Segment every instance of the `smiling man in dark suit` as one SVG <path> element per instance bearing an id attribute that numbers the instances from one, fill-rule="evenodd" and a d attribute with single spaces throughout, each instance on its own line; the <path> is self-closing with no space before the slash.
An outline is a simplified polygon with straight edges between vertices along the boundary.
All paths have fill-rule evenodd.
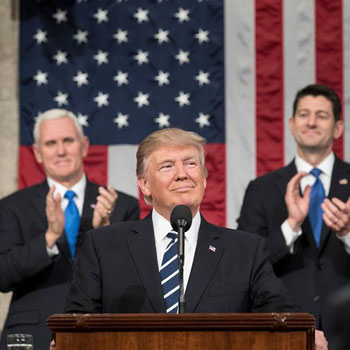
<path id="1" fill-rule="evenodd" d="M 213 225 L 207 222 L 199 211 L 205 190 L 207 173 L 203 145 L 205 141 L 200 135 L 178 129 L 164 129 L 147 136 L 140 145 L 137 154 L 137 169 L 138 183 L 147 203 L 153 206 L 152 212 L 144 220 L 112 225 L 88 232 L 75 268 L 73 285 L 64 311 L 83 313 L 157 312 L 178 313 L 179 266 L 167 277 L 163 274 L 169 265 L 177 264 L 177 249 L 171 259 L 167 260 L 168 253 L 177 242 L 177 236 L 167 234 L 172 230 L 169 216 L 176 205 L 185 205 L 189 207 L 193 218 L 191 227 L 185 234 L 185 262 L 184 266 L 185 312 L 267 312 L 298 311 L 289 298 L 280 280 L 277 279 L 269 262 L 264 240 L 254 235 Z M 322 334 L 317 332 L 322 349 L 326 349 L 326 342 Z"/>
<path id="2" fill-rule="evenodd" d="M 13 291 L 13 296 L 1 341 L 1 350 L 6 348 L 6 336 L 10 333 L 28 333 L 34 335 L 34 349 L 43 350 L 48 348 L 50 334 L 46 326 L 46 319 L 50 314 L 62 312 L 72 278 L 72 266 L 74 258 L 84 238 L 85 231 L 117 222 L 138 219 L 139 215 L 138 203 L 136 199 L 110 187 L 106 188 L 90 182 L 84 173 L 83 166 L 83 158 L 87 155 L 89 142 L 76 118 L 71 112 L 60 109 L 44 112 L 36 121 L 34 128 L 34 150 L 37 161 L 43 165 L 47 177 L 44 182 L 17 192 L 0 201 L 0 291 Z M 69 191 L 71 198 L 66 195 Z"/>
<path id="3" fill-rule="evenodd" d="M 287 166 L 265 175 L 251 182 L 247 188 L 237 228 L 254 233 L 266 238 L 272 264 L 277 276 L 281 277 L 294 299 L 304 312 L 310 312 L 315 316 L 318 328 L 324 330 L 328 340 L 332 343 L 327 334 L 329 323 L 327 315 L 327 296 L 350 281 L 350 165 L 337 158 L 332 151 L 333 141 L 341 137 L 344 129 L 344 122 L 340 119 L 341 105 L 338 95 L 330 88 L 323 85 L 314 84 L 305 87 L 297 93 L 293 108 L 293 115 L 289 120 L 289 126 L 297 145 L 297 154 L 294 160 Z"/>

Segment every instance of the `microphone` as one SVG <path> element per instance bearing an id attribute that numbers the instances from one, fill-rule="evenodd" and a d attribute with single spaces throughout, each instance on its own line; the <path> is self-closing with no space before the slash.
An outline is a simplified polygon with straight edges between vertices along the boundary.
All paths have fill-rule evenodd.
<path id="1" fill-rule="evenodd" d="M 178 233 L 179 227 L 183 226 L 184 232 L 188 231 L 191 226 L 192 222 L 192 215 L 191 211 L 188 206 L 182 205 L 178 205 L 173 209 L 170 217 L 170 221 L 173 229 Z"/>
<path id="2" fill-rule="evenodd" d="M 178 249 L 179 271 L 179 284 L 180 288 L 179 297 L 179 313 L 185 313 L 185 298 L 183 278 L 184 254 L 184 233 L 190 229 L 192 222 L 192 215 L 191 211 L 188 206 L 182 205 L 177 205 L 173 210 L 170 217 L 170 221 L 173 229 L 178 233 Z"/>

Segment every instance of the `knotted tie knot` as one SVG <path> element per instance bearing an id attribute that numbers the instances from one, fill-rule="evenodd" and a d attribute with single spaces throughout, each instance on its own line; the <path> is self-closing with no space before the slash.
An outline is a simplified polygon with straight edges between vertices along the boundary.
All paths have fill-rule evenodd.
<path id="1" fill-rule="evenodd" d="M 75 192 L 71 190 L 67 190 L 65 193 L 64 197 L 68 199 L 70 201 L 72 201 L 75 196 L 76 198 L 76 194 Z"/>
<path id="2" fill-rule="evenodd" d="M 321 170 L 317 168 L 313 168 L 310 172 L 310 174 L 311 174 L 317 179 L 319 179 L 319 177 L 322 172 Z"/>

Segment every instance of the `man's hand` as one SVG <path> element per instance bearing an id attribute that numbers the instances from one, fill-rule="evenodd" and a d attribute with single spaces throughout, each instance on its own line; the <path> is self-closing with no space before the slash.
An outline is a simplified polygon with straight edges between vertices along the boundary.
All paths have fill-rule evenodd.
<path id="1" fill-rule="evenodd" d="M 315 333 L 315 350 L 327 350 L 328 348 L 328 343 L 325 337 L 323 332 L 318 330 L 316 330 Z"/>
<path id="2" fill-rule="evenodd" d="M 326 198 L 322 204 L 321 207 L 323 211 L 323 219 L 327 226 L 337 233 L 338 235 L 343 236 L 347 235 L 350 231 L 350 197 L 345 203 L 337 198 L 332 198 L 332 201 Z"/>
<path id="3" fill-rule="evenodd" d="M 285 202 L 287 207 L 288 213 L 288 217 L 287 221 L 291 228 L 295 231 L 299 229 L 308 214 L 309 204 L 310 198 L 311 186 L 306 186 L 303 197 L 300 194 L 300 182 L 303 177 L 308 173 L 305 172 L 300 172 L 292 177 L 287 186 L 285 198 Z"/>
<path id="4" fill-rule="evenodd" d="M 53 185 L 50 189 L 46 197 L 46 214 L 48 222 L 48 228 L 45 235 L 47 246 L 48 248 L 52 248 L 56 243 L 56 242 L 63 233 L 64 231 L 64 226 L 65 222 L 64 215 L 63 211 L 61 207 L 61 196 L 58 194 L 54 197 L 55 186 Z"/>
<path id="5" fill-rule="evenodd" d="M 116 201 L 118 196 L 115 190 L 109 185 L 106 190 L 104 187 L 100 186 L 99 189 L 99 194 L 97 197 L 97 201 L 95 205 L 93 205 L 94 210 L 93 215 L 93 219 L 92 224 L 94 228 L 96 228 L 110 224 L 109 218 L 111 213 L 114 209 Z"/>

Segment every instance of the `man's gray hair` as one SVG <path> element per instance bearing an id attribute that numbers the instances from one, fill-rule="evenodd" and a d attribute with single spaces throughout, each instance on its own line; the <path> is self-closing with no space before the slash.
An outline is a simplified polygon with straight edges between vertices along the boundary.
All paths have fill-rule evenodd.
<path id="1" fill-rule="evenodd" d="M 39 144 L 40 126 L 43 121 L 49 120 L 53 120 L 63 118 L 67 118 L 71 119 L 74 123 L 78 134 L 80 138 L 84 138 L 84 134 L 83 129 L 76 116 L 71 112 L 67 110 L 63 109 L 51 109 L 46 111 L 38 116 L 35 122 L 33 131 L 34 143 Z"/>

